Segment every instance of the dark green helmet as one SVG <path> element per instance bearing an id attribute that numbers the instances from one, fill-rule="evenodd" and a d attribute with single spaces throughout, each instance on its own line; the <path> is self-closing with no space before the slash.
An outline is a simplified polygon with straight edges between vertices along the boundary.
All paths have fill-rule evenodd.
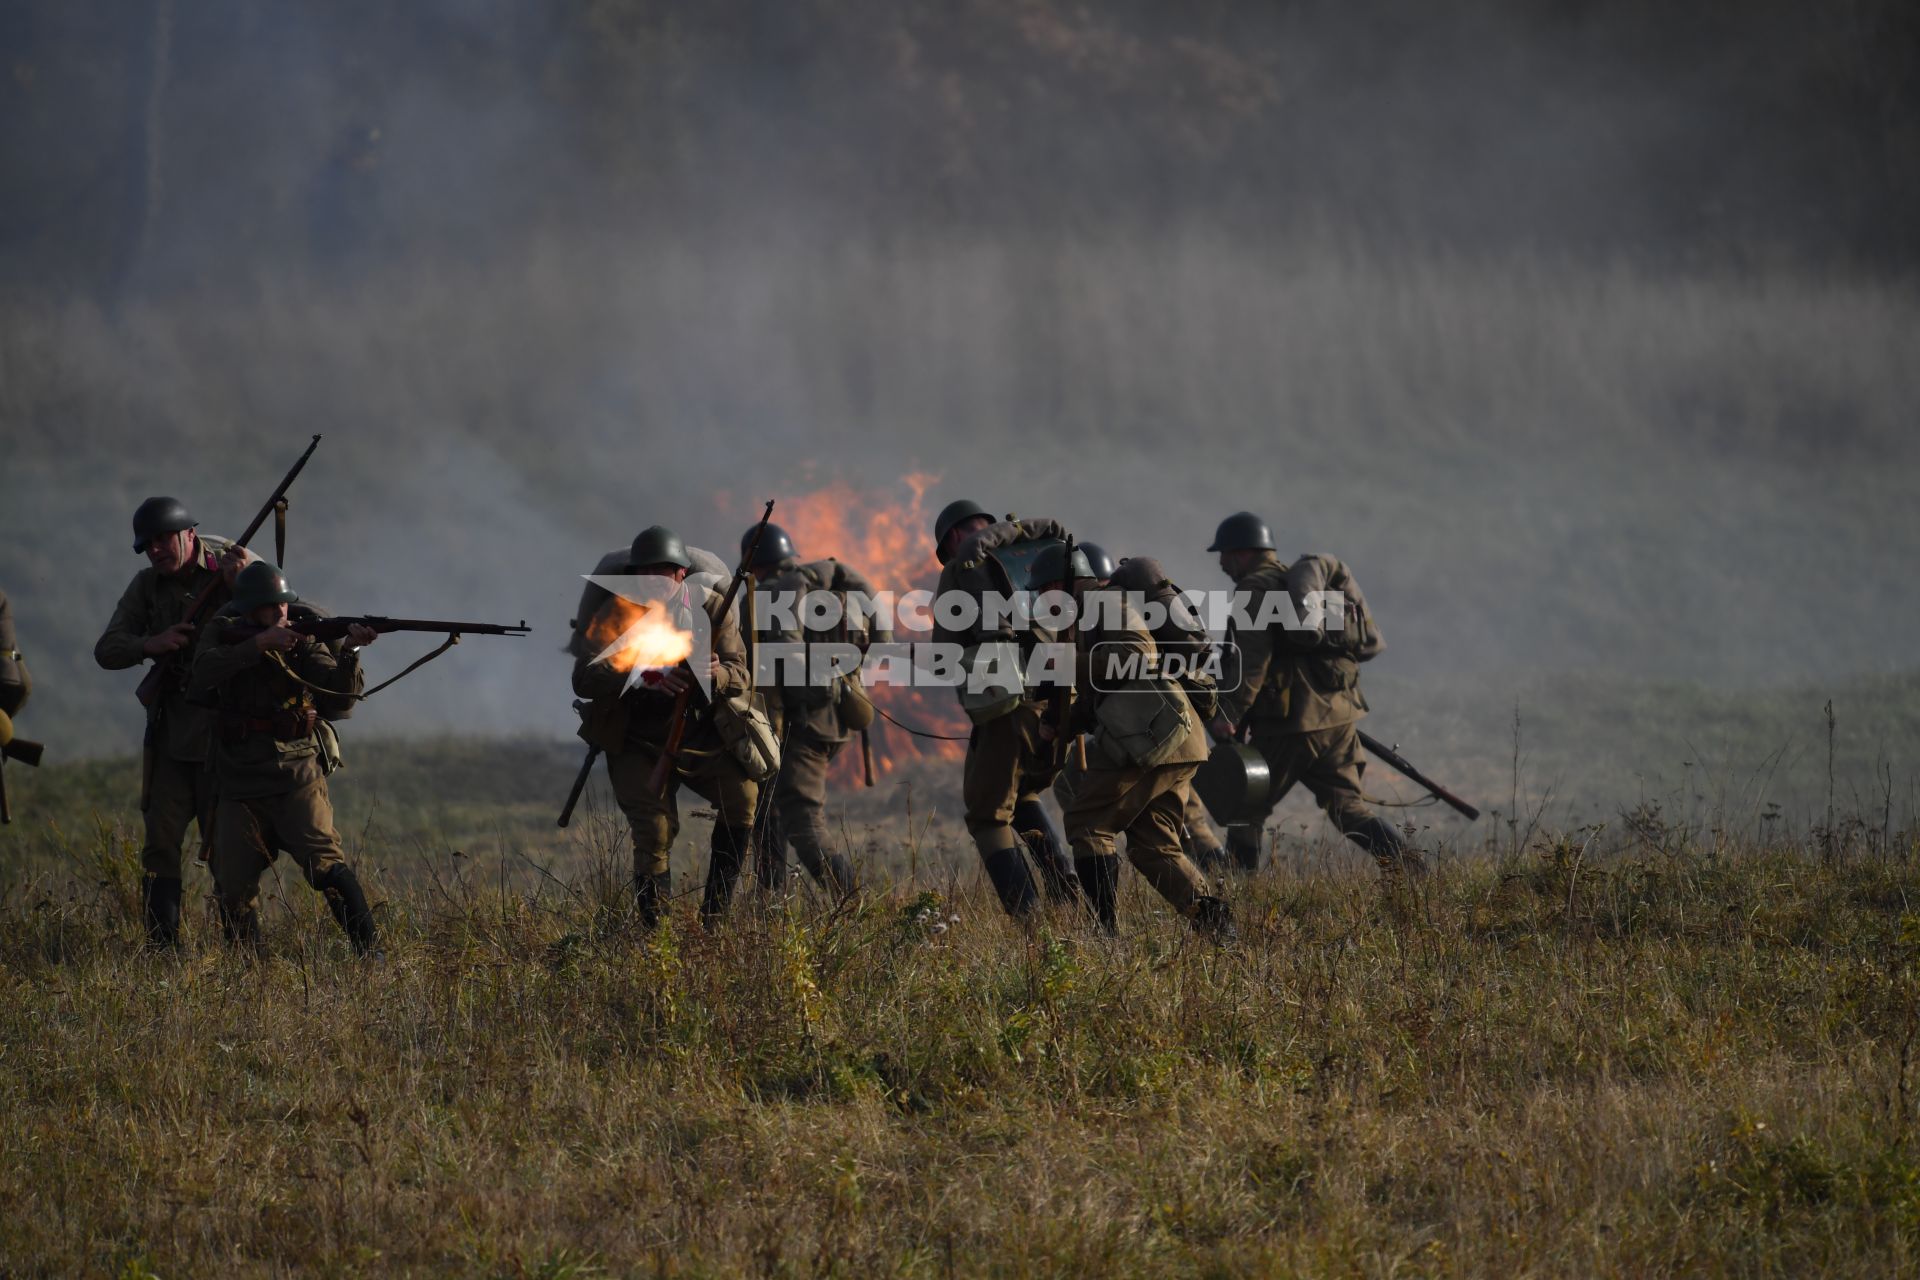
<path id="1" fill-rule="evenodd" d="M 991 513 L 973 500 L 961 499 L 949 503 L 937 516 L 934 526 L 934 536 L 938 558 L 945 564 L 946 557 L 944 546 L 948 534 L 953 527 L 965 520 L 977 516 L 986 516 L 991 519 Z"/>
<path id="2" fill-rule="evenodd" d="M 197 523 L 180 500 L 169 496 L 156 496 L 146 499 L 136 510 L 132 519 L 135 552 L 144 554 L 149 543 L 157 537 L 196 527 Z"/>
<path id="3" fill-rule="evenodd" d="M 1027 564 L 1027 580 L 1036 590 L 1057 583 L 1065 583 L 1070 575 L 1067 554 L 1068 543 L 1050 539 Z M 1074 544 L 1071 562 L 1071 577 L 1077 579 L 1090 579 L 1096 577 L 1083 545 Z"/>
<path id="4" fill-rule="evenodd" d="M 1206 550 L 1217 552 L 1249 549 L 1274 550 L 1275 546 L 1269 527 L 1263 519 L 1252 513 L 1243 511 L 1228 517 L 1219 524 L 1213 542 Z"/>
<path id="5" fill-rule="evenodd" d="M 1084 552 L 1091 571 L 1089 576 L 1104 582 L 1112 579 L 1116 566 L 1113 558 L 1101 545 L 1091 542 L 1077 543 L 1079 549 Z"/>
<path id="6" fill-rule="evenodd" d="M 630 549 L 630 563 L 636 570 L 658 565 L 670 565 L 691 570 L 692 563 L 683 541 L 679 535 L 664 526 L 655 525 L 643 530 L 635 538 Z"/>
<path id="7" fill-rule="evenodd" d="M 785 530 L 779 526 L 769 523 L 761 534 L 748 568 L 772 567 L 789 558 L 797 558 L 797 551 L 791 538 Z M 754 540 L 756 525 L 745 532 L 741 537 L 740 550 L 741 558 L 745 559 Z"/>
<path id="8" fill-rule="evenodd" d="M 262 606 L 281 603 L 297 603 L 300 597 L 289 588 L 286 577 L 275 564 L 257 559 L 241 570 L 235 581 L 232 603 L 239 613 L 246 614 Z"/>

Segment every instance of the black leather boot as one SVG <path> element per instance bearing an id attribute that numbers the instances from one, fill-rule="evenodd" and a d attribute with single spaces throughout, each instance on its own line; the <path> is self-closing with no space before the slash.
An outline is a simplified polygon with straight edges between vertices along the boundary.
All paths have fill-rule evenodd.
<path id="1" fill-rule="evenodd" d="M 1078 880 L 1090 908 L 1103 931 L 1111 935 L 1117 933 L 1117 898 L 1119 871 L 1119 860 L 1117 856 L 1075 858 L 1075 864 Z"/>
<path id="2" fill-rule="evenodd" d="M 1012 817 L 1012 823 L 1026 845 L 1039 871 L 1048 901 L 1056 904 L 1074 901 L 1081 889 L 1076 871 L 1077 863 L 1065 851 L 1043 806 L 1035 798 L 1017 802 Z"/>
<path id="3" fill-rule="evenodd" d="M 834 895 L 837 900 L 843 900 L 856 894 L 860 888 L 858 874 L 849 858 L 839 854 L 827 854 L 822 861 L 827 874 L 822 880 L 822 887 Z"/>
<path id="4" fill-rule="evenodd" d="M 183 887 L 180 878 L 149 876 L 142 883 L 143 919 L 149 945 L 158 948 L 172 948 L 178 946 Z"/>
<path id="5" fill-rule="evenodd" d="M 671 895 L 671 872 L 662 872 L 655 874 L 643 874 L 635 876 L 634 885 L 637 911 L 644 927 L 650 930 L 656 927 L 666 907 Z"/>
<path id="6" fill-rule="evenodd" d="M 223 938 L 229 947 L 250 955 L 258 955 L 261 950 L 261 936 L 257 912 L 251 908 L 238 912 L 231 910 L 223 901 L 219 912 Z"/>
<path id="7" fill-rule="evenodd" d="M 751 838 L 750 829 L 743 827 L 731 827 L 715 822 L 710 847 L 710 864 L 700 911 L 702 924 L 710 929 L 717 927 L 728 911 Z"/>
<path id="8" fill-rule="evenodd" d="M 1017 919 L 1023 919 L 1031 914 L 1037 902 L 1037 895 L 1023 852 L 1017 846 L 996 851 L 983 857 L 984 867 L 1006 913 Z"/>
<path id="9" fill-rule="evenodd" d="M 1231 855 L 1234 867 L 1243 873 L 1252 874 L 1258 871 L 1262 855 L 1263 835 L 1262 831 L 1237 828 L 1231 831 L 1228 838 L 1228 851 Z"/>
<path id="10" fill-rule="evenodd" d="M 324 895 L 334 917 L 358 954 L 367 955 L 375 951 L 377 943 L 375 923 L 363 889 L 352 867 L 343 863 L 334 866 L 313 882 L 313 887 Z"/>

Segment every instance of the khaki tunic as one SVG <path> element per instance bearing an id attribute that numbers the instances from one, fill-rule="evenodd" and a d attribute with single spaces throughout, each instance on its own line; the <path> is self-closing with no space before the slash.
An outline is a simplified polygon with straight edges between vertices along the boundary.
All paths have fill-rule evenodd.
<path id="1" fill-rule="evenodd" d="M 214 707 L 212 762 L 215 794 L 212 866 L 217 894 L 230 919 L 242 918 L 256 907 L 259 881 L 280 850 L 288 853 L 313 885 L 344 858 L 325 779 L 330 769 L 328 734 L 317 722 L 347 719 L 365 682 L 356 650 L 306 640 L 288 654 L 268 656 L 249 640 L 226 643 L 221 630 L 242 620 L 225 612 L 205 628 L 195 652 L 188 693 L 196 703 Z M 317 616 L 319 611 L 296 604 L 292 616 Z M 307 730 L 302 713 L 311 709 L 317 721 Z"/>
<path id="2" fill-rule="evenodd" d="M 628 675 L 594 659 L 598 650 L 586 637 L 590 626 L 576 630 L 570 646 L 575 658 L 572 681 L 575 693 L 587 700 L 578 736 L 606 753 L 608 779 L 632 833 L 635 876 L 667 873 L 671 848 L 680 827 L 675 794 L 683 783 L 716 808 L 718 825 L 736 828 L 750 826 L 757 801 L 758 787 L 726 749 L 705 713 L 697 714 L 685 735 L 674 776 L 669 779 L 665 795 L 655 794 L 650 778 L 671 730 L 674 697 L 644 685 L 624 691 Z M 713 697 L 725 697 L 748 689 L 749 670 L 739 628 L 732 614 L 720 615 L 721 594 L 685 584 L 673 594 L 669 606 L 678 627 L 690 629 L 693 607 L 703 608 L 709 619 L 712 651 L 722 664 L 713 684 Z M 615 607 L 615 600 L 603 601 L 595 615 Z"/>

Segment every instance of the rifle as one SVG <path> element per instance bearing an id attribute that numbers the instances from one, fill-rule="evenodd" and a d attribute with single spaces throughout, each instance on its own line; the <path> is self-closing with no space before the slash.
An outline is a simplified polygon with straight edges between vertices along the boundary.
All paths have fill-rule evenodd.
<path id="1" fill-rule="evenodd" d="M 9 824 L 13 821 L 5 784 L 4 760 L 15 760 L 22 764 L 32 767 L 40 766 L 44 750 L 43 744 L 25 739 L 13 738 L 0 748 L 0 824 Z"/>
<path id="2" fill-rule="evenodd" d="M 136 688 L 136 695 L 142 706 L 151 707 L 160 698 L 163 690 L 178 677 L 178 663 L 188 660 L 182 654 L 190 655 L 193 647 L 190 643 L 157 660 Z M 285 495 L 316 449 L 322 436 L 315 434 L 311 442 L 240 536 L 232 545 L 244 548 L 284 500 Z M 223 584 L 223 576 L 217 576 L 205 585 L 192 602 L 183 621 L 197 627 L 211 608 L 214 590 Z"/>
<path id="3" fill-rule="evenodd" d="M 667 792 L 691 715 L 691 695 L 694 688 L 690 685 L 676 696 L 672 712 L 669 733 L 650 780 L 655 794 L 664 796 Z M 741 561 L 722 599 L 718 615 L 722 620 L 727 616 L 750 569 L 758 544 L 770 519 L 775 502 L 768 499 L 761 519 L 744 549 Z"/>
<path id="4" fill-rule="evenodd" d="M 1428 791 L 1432 795 L 1470 820 L 1478 820 L 1480 811 L 1444 787 L 1428 778 L 1394 749 L 1361 731 L 1358 739 L 1367 750 L 1407 778 Z"/>
<path id="5" fill-rule="evenodd" d="M 594 764 L 601 753 L 601 747 L 590 744 L 558 819 L 558 826 L 564 828 L 568 826 L 572 815 L 589 781 Z M 578 712 L 585 704 L 576 699 L 575 708 Z"/>
<path id="6" fill-rule="evenodd" d="M 319 641 L 330 642 L 346 638 L 350 627 L 357 625 L 367 627 L 381 634 L 400 632 L 418 632 L 440 634 L 457 637 L 469 634 L 519 636 L 528 634 L 530 629 L 523 619 L 518 625 L 468 622 L 393 618 L 380 615 L 360 615 L 290 619 L 285 625 L 287 629 Z M 238 622 L 223 628 L 220 639 L 225 644 L 234 644 L 253 638 L 268 629 L 249 622 Z"/>
<path id="7" fill-rule="evenodd" d="M 1057 770 L 1065 765 L 1067 745 L 1067 730 L 1071 712 L 1072 689 L 1070 676 L 1069 682 L 1057 685 L 1051 692 L 1048 719 L 1054 731 L 1051 747 L 1052 766 Z M 1075 544 L 1074 536 L 1070 533 L 1066 536 L 1065 555 L 1065 579 L 1070 596 L 1074 582 L 1073 563 Z M 1063 640 L 1071 650 L 1076 645 L 1078 621 L 1078 601 L 1075 599 Z"/>

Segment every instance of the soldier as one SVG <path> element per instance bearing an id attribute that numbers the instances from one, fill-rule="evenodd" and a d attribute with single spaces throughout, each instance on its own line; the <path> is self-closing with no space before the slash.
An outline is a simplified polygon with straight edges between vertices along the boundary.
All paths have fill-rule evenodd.
<path id="1" fill-rule="evenodd" d="M 333 915 L 359 955 L 376 950 L 375 922 L 356 872 L 344 860 L 326 780 L 340 762 L 331 723 L 349 717 L 364 683 L 357 653 L 379 637 L 371 628 L 353 625 L 344 641 L 331 646 L 302 635 L 288 625 L 297 618 L 321 616 L 318 610 L 301 604 L 276 565 L 256 560 L 238 574 L 230 603 L 208 625 L 197 646 L 188 690 L 191 701 L 214 709 L 212 761 L 216 796 L 212 861 L 223 930 L 229 943 L 252 951 L 259 947 L 258 884 L 281 849 L 300 867 L 311 887 L 323 894 Z"/>
<path id="2" fill-rule="evenodd" d="M 1107 575 L 1109 585 L 1122 593 L 1137 593 L 1143 601 L 1157 604 L 1165 613 L 1152 635 L 1159 652 L 1181 655 L 1186 669 L 1180 680 L 1201 726 L 1211 724 L 1220 711 L 1216 681 L 1205 665 L 1214 648 L 1206 633 L 1205 626 L 1156 559 L 1129 556 Z M 1190 860 L 1204 872 L 1224 867 L 1228 859 L 1203 804 L 1190 785 L 1185 790 L 1182 845 Z M 1092 565 L 1098 582 L 1099 564 Z"/>
<path id="3" fill-rule="evenodd" d="M 133 515 L 134 549 L 150 561 L 127 586 L 93 652 L 98 665 L 107 670 L 128 669 L 148 660 L 163 662 L 178 651 L 177 675 L 148 706 L 140 803 L 144 822 L 142 913 L 147 936 L 152 945 L 171 946 L 177 942 L 182 898 L 182 848 L 189 822 L 197 822 L 203 844 L 208 840 L 212 803 L 207 764 L 210 746 L 210 715 L 185 699 L 186 671 L 195 637 L 186 616 L 196 596 L 211 583 L 214 609 L 225 603 L 236 576 L 254 557 L 245 549 L 197 532 L 196 521 L 177 498 L 151 497 Z"/>
<path id="4" fill-rule="evenodd" d="M 1033 691 L 975 699 L 962 692 L 961 701 L 972 722 L 963 769 L 965 823 L 1006 912 L 1018 918 L 1030 913 L 1037 896 L 1020 847 L 1025 832 L 1042 833 L 1025 841 L 1038 861 L 1052 901 L 1071 901 L 1080 889 L 1071 864 L 1055 842 L 1042 838 L 1050 827 L 1039 798 L 1058 772 L 1052 747 L 1038 738 L 1042 703 Z M 1007 592 L 1012 588 L 989 554 L 1019 542 L 1037 539 L 1065 539 L 1065 531 L 1056 521 L 1044 518 L 995 522 L 979 504 L 959 499 L 942 510 L 935 522 L 936 555 L 943 566 L 935 600 L 955 591 L 978 599 L 986 592 Z M 956 629 L 936 622 L 935 640 L 971 649 L 986 642 L 1019 641 L 1023 660 L 1041 633 L 975 625 Z"/>
<path id="5" fill-rule="evenodd" d="M 0 589 L 0 717 L 11 718 L 22 710 L 31 692 L 31 677 L 17 643 L 9 599 L 4 591 Z"/>
<path id="6" fill-rule="evenodd" d="M 1141 616 L 1111 592 L 1093 617 L 1085 612 L 1093 570 L 1062 542 L 1042 551 L 1029 568 L 1036 592 L 1072 591 L 1084 610 L 1072 634 L 1075 650 L 1075 691 L 1066 730 L 1072 738 L 1091 734 L 1068 751 L 1066 770 L 1056 784 L 1079 881 L 1102 928 L 1111 934 L 1117 925 L 1118 836 L 1126 835 L 1128 858 L 1156 890 L 1197 929 L 1225 940 L 1234 936 L 1228 903 L 1208 894 L 1206 880 L 1182 852 L 1183 813 L 1191 777 L 1207 756 L 1207 742 L 1187 689 L 1153 670 L 1162 652 Z M 1056 724 L 1043 719 L 1038 736 L 1051 743 Z"/>
<path id="7" fill-rule="evenodd" d="M 573 688 L 583 698 L 581 738 L 605 751 L 609 781 L 632 832 L 635 896 L 643 921 L 652 928 L 671 895 L 669 855 L 680 825 L 675 796 L 682 781 L 716 808 L 711 841 L 711 860 L 701 910 L 703 922 L 714 927 L 727 910 L 748 850 L 758 791 L 753 778 L 722 742 L 712 714 L 699 714 L 689 730 L 677 767 L 661 795 L 652 786 L 652 774 L 669 738 L 676 696 L 696 683 L 681 663 L 628 690 L 629 673 L 598 657 L 608 641 L 625 630 L 617 611 L 629 605 L 610 595 L 573 637 Z M 681 537 L 663 526 L 651 526 L 634 539 L 628 561 L 634 574 L 665 579 L 667 617 L 679 631 L 692 630 L 692 609 L 704 609 L 710 623 L 711 649 L 707 662 L 712 704 L 747 691 L 750 676 L 739 629 L 731 614 L 721 616 L 722 594 L 686 582 L 693 562 Z"/>
<path id="8" fill-rule="evenodd" d="M 850 735 L 871 723 L 872 712 L 856 673 L 826 685 L 789 683 L 765 690 L 776 733 L 782 737 L 781 766 L 770 792 L 776 819 L 760 841 L 757 874 L 762 886 L 770 888 L 785 881 L 785 844 L 790 840 L 800 861 L 817 884 L 840 897 L 857 891 L 856 869 L 845 856 L 828 851 L 830 836 L 824 816 L 829 766 Z M 762 532 L 749 567 L 764 599 L 786 598 L 794 602 L 792 625 L 769 616 L 755 618 L 756 643 L 853 643 L 863 651 L 872 643 L 892 643 L 889 621 L 872 615 L 875 589 L 860 573 L 832 558 L 802 563 L 787 531 L 770 524 Z M 802 605 L 806 596 L 823 592 L 836 596 L 840 621 L 824 631 L 806 630 Z M 742 536 L 741 553 L 744 560 L 757 529 L 750 529 Z"/>
<path id="9" fill-rule="evenodd" d="M 1331 557 L 1308 555 L 1289 566 L 1279 561 L 1268 525 L 1254 513 L 1240 512 L 1222 521 L 1208 550 L 1218 552 L 1220 566 L 1244 596 L 1248 618 L 1256 617 L 1267 594 L 1284 591 L 1291 598 L 1288 613 L 1309 624 L 1295 629 L 1278 623 L 1260 630 L 1234 631 L 1240 659 L 1240 681 L 1221 698 L 1221 713 L 1210 726 L 1215 737 L 1228 740 L 1244 725 L 1273 776 L 1267 814 L 1296 782 L 1304 784 L 1340 831 L 1376 860 L 1385 875 L 1425 873 L 1420 853 L 1406 845 L 1394 827 L 1373 813 L 1361 789 L 1365 761 L 1358 739 L 1358 722 L 1368 708 L 1359 686 L 1359 664 L 1378 654 L 1385 645 L 1346 566 Z M 1230 830 L 1228 847 L 1241 870 L 1256 871 L 1260 861 L 1262 822 Z M 1307 596 L 1325 588 L 1344 592 L 1343 628 L 1336 632 L 1315 621 Z"/>

